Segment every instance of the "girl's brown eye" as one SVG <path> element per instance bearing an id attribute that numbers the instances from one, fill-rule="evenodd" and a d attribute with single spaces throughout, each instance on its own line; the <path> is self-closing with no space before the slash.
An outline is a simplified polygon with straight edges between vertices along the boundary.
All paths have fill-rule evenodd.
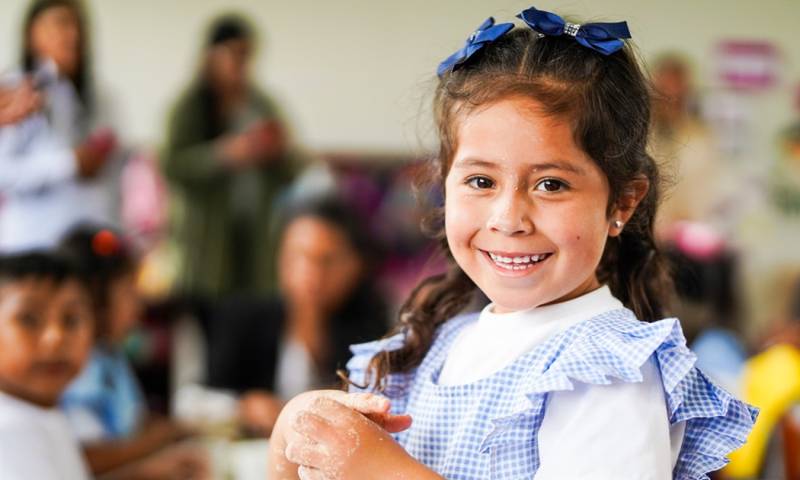
<path id="1" fill-rule="evenodd" d="M 467 183 L 474 188 L 481 189 L 486 189 L 494 187 L 494 182 L 488 178 L 478 176 L 480 177 L 473 177 L 469 179 Z"/>
<path id="2" fill-rule="evenodd" d="M 546 179 L 539 183 L 536 187 L 537 190 L 549 192 L 557 192 L 566 189 L 566 185 L 562 182 L 558 180 L 552 179 Z"/>

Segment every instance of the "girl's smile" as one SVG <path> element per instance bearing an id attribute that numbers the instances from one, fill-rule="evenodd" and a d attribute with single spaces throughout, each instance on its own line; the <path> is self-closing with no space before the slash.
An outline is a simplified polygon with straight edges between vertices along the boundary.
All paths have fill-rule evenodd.
<path id="1" fill-rule="evenodd" d="M 500 275 L 509 276 L 524 276 L 534 271 L 541 264 L 552 255 L 549 253 L 521 253 L 491 252 L 485 251 L 484 253 L 492 265 L 497 268 Z"/>
<path id="2" fill-rule="evenodd" d="M 498 312 L 531 308 L 576 297 L 600 287 L 595 272 L 601 259 L 608 236 L 617 234 L 608 211 L 609 187 L 603 172 L 575 142 L 570 124 L 543 113 L 540 105 L 532 100 L 517 97 L 502 100 L 466 113 L 461 117 L 457 133 L 457 148 L 446 180 L 445 227 L 449 246 L 457 263 L 493 302 Z"/>

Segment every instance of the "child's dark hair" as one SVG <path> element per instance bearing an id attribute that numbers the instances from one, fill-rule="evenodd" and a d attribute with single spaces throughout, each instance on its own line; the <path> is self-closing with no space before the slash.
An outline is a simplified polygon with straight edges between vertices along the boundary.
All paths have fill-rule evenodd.
<path id="1" fill-rule="evenodd" d="M 57 285 L 73 279 L 83 283 L 83 278 L 79 266 L 68 258 L 50 252 L 40 251 L 33 251 L 17 254 L 0 256 L 0 286 L 8 283 L 30 278 L 52 281 Z"/>
<path id="2" fill-rule="evenodd" d="M 601 168 L 609 182 L 610 192 L 607 209 L 609 215 L 632 181 L 647 178 L 649 190 L 618 237 L 609 239 L 597 270 L 599 282 L 608 284 L 613 294 L 642 320 L 649 321 L 664 317 L 670 284 L 665 262 L 656 245 L 653 228 L 661 186 L 657 165 L 646 150 L 650 121 L 650 93 L 649 84 L 630 46 L 607 56 L 582 46 L 571 37 L 540 37 L 531 28 L 517 27 L 506 35 L 487 45 L 469 61 L 441 78 L 435 93 L 434 110 L 441 148 L 426 178 L 442 188 L 457 147 L 457 124 L 460 117 L 493 102 L 511 97 L 527 98 L 536 102 L 547 115 L 564 119 L 571 124 L 575 141 Z M 416 288 L 401 309 L 399 323 L 395 331 L 406 334 L 404 348 L 375 356 L 370 365 L 370 383 L 380 388 L 387 373 L 408 371 L 419 365 L 432 342 L 437 327 L 461 311 L 470 302 L 476 286 L 451 258 L 448 273 L 426 279 Z M 447 251 L 443 220 L 444 210 L 440 208 L 432 212 L 425 224 Z"/>
<path id="3" fill-rule="evenodd" d="M 32 26 L 37 18 L 46 11 L 52 8 L 62 7 L 70 9 L 77 18 L 79 33 L 79 58 L 76 72 L 72 80 L 79 97 L 86 108 L 91 109 L 93 105 L 92 87 L 90 75 L 91 65 L 89 51 L 89 37 L 85 9 L 82 0 L 35 0 L 31 2 L 25 17 L 22 30 L 22 40 L 20 44 L 22 46 L 21 59 L 22 69 L 27 73 L 31 73 L 35 70 L 37 61 L 30 40 Z"/>
<path id="4" fill-rule="evenodd" d="M 95 316 L 98 320 L 97 335 L 101 337 L 106 334 L 108 319 L 109 297 L 110 287 L 114 281 L 135 271 L 136 265 L 135 257 L 120 235 L 111 229 L 93 225 L 80 225 L 69 231 L 60 244 L 58 250 L 60 255 L 71 260 L 80 270 L 93 303 Z"/>

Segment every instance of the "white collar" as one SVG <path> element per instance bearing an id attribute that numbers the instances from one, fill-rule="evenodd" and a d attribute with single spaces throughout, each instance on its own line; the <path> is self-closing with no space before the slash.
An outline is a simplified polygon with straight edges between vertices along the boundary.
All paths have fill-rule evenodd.
<path id="1" fill-rule="evenodd" d="M 501 330 L 512 330 L 535 324 L 537 329 L 552 326 L 556 327 L 559 331 L 588 318 L 614 309 L 623 308 L 622 303 L 613 296 L 608 286 L 603 286 L 595 290 L 578 297 L 562 302 L 506 313 L 494 313 L 494 304 L 490 303 L 480 312 L 477 328 L 481 330 L 490 328 L 494 331 Z"/>

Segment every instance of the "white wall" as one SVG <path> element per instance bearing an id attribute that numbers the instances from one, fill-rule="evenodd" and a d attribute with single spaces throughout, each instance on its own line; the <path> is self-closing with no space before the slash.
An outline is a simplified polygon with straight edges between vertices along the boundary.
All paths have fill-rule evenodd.
<path id="1" fill-rule="evenodd" d="M 95 59 L 101 84 L 114 93 L 127 138 L 136 143 L 155 145 L 162 141 L 162 129 L 169 104 L 192 76 L 207 20 L 215 14 L 232 9 L 248 14 L 262 30 L 263 45 L 257 64 L 257 79 L 281 100 L 301 142 L 313 149 L 405 151 L 419 147 L 418 132 L 426 130 L 427 96 L 432 89 L 435 68 L 438 62 L 460 46 L 471 30 L 490 14 L 504 21 L 529 5 L 528 1 L 444 0 L 407 0 L 397 1 L 357 0 L 280 2 L 273 0 L 87 0 L 92 19 Z M 797 26 L 800 22 L 800 1 L 778 0 L 735 2 L 728 0 L 683 0 L 656 2 L 641 0 L 572 0 L 560 2 L 546 0 L 536 6 L 591 19 L 628 20 L 634 38 L 646 58 L 664 49 L 681 49 L 695 61 L 703 78 L 708 78 L 706 65 L 716 40 L 726 37 L 763 39 L 775 42 L 783 48 L 787 63 L 785 78 L 800 82 L 800 50 L 797 46 Z M 0 67 L 13 66 L 17 58 L 20 22 L 28 0 L 1 0 L 0 15 Z M 788 83 L 758 101 L 760 140 L 766 146 L 771 132 L 791 118 Z"/>

